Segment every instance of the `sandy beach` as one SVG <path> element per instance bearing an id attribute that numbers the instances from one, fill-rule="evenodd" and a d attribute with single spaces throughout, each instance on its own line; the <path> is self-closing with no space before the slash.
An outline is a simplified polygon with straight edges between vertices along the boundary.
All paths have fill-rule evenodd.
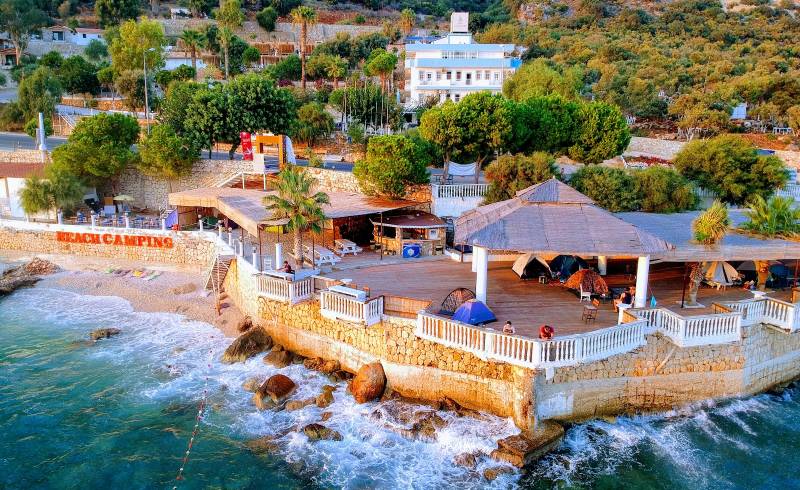
<path id="1" fill-rule="evenodd" d="M 213 294 L 206 290 L 201 271 L 194 267 L 183 267 L 171 264 L 155 264 L 124 260 L 66 255 L 35 254 L 5 251 L 0 254 L 0 262 L 12 264 L 19 263 L 38 257 L 57 264 L 63 271 L 43 278 L 37 287 L 48 287 L 97 296 L 115 296 L 123 298 L 130 302 L 135 310 L 145 312 L 162 312 L 182 314 L 188 318 L 212 324 L 222 331 L 226 336 L 235 337 L 238 333 L 235 328 L 243 316 L 233 303 L 223 298 L 221 316 L 216 314 Z M 108 273 L 109 269 L 157 271 L 162 274 L 152 280 L 148 281 L 130 274 L 120 275 Z"/>

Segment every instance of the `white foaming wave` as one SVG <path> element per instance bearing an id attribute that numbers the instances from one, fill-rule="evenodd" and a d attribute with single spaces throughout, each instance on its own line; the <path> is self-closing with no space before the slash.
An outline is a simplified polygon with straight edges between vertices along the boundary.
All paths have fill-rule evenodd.
<path id="1" fill-rule="evenodd" d="M 42 319 L 61 328 L 75 328 L 83 339 L 90 327 L 113 326 L 122 329 L 122 334 L 88 354 L 123 365 L 133 362 L 162 377 L 147 376 L 131 389 L 142 397 L 167 402 L 178 400 L 199 401 L 208 375 L 209 391 L 220 404 L 209 411 L 204 421 L 246 439 L 267 435 L 278 436 L 282 446 L 280 455 L 289 463 L 302 463 L 304 474 L 323 485 L 344 488 L 430 488 L 456 485 L 465 488 L 505 487 L 517 480 L 520 474 L 503 475 L 489 485 L 481 476 L 483 469 L 500 464 L 483 457 L 475 471 L 453 465 L 453 458 L 461 453 L 479 451 L 487 454 L 496 447 L 496 441 L 519 432 L 510 419 L 488 416 L 480 420 L 444 412 L 437 412 L 449 425 L 439 430 L 435 441 L 411 440 L 384 427 L 369 417 L 378 403 L 356 404 L 343 382 L 333 383 L 325 376 L 305 369 L 302 365 L 292 365 L 280 370 L 263 363 L 260 355 L 245 362 L 227 365 L 219 362 L 220 356 L 230 342 L 212 326 L 170 313 L 141 313 L 133 311 L 131 304 L 122 298 L 84 295 L 49 288 L 36 288 L 20 292 L 17 298 Z M 263 379 L 278 372 L 286 374 L 299 386 L 292 399 L 306 399 L 317 396 L 325 384 L 335 385 L 334 403 L 325 410 L 312 406 L 296 411 L 256 411 L 250 395 L 240 387 L 250 377 Z M 309 423 L 318 422 L 326 410 L 334 415 L 323 424 L 343 434 L 343 440 L 310 442 L 298 429 Z"/>

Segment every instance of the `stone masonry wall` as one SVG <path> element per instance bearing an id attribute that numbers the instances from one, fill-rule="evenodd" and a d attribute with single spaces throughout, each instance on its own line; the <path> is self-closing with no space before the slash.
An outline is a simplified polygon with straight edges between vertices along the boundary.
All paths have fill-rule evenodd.
<path id="1" fill-rule="evenodd" d="M 659 334 L 650 335 L 646 345 L 632 352 L 604 360 L 573 367 L 556 368 L 550 380 L 546 375 L 537 375 L 536 382 L 537 417 L 570 420 L 587 418 L 599 415 L 666 410 L 697 401 L 758 393 L 800 377 L 800 333 L 790 334 L 768 326 L 757 325 L 743 328 L 743 338 L 740 342 L 718 345 L 683 348 L 677 347 L 667 338 Z"/>
<path id="2" fill-rule="evenodd" d="M 318 301 L 312 300 L 293 305 L 258 298 L 255 305 L 252 298 L 256 298 L 253 284 L 242 271 L 246 266 L 239 267 L 234 260 L 225 281 L 225 290 L 231 299 L 261 324 L 274 338 L 276 342 L 304 356 L 339 360 L 344 369 L 355 372 L 364 364 L 378 360 L 383 364 L 389 387 L 409 397 L 434 400 L 448 397 L 469 408 L 488 411 L 501 416 L 512 416 L 520 427 L 525 427 L 532 423 L 532 371 L 511 366 L 505 363 L 484 361 L 471 354 L 416 338 L 414 334 L 415 322 L 407 319 L 387 317 L 380 323 L 369 327 L 321 317 Z"/>
<path id="3" fill-rule="evenodd" d="M 76 243 L 61 242 L 56 239 L 57 231 L 55 225 L 52 231 L 20 229 L 0 223 L 0 248 L 8 250 L 17 250 L 35 253 L 58 254 L 67 254 L 135 260 L 157 263 L 168 263 L 207 266 L 217 250 L 211 234 L 200 235 L 195 232 L 168 232 L 144 230 L 130 230 L 106 228 L 72 227 L 83 233 L 89 233 L 162 237 L 170 237 L 173 241 L 172 248 L 158 248 L 143 246 L 135 246 Z"/>

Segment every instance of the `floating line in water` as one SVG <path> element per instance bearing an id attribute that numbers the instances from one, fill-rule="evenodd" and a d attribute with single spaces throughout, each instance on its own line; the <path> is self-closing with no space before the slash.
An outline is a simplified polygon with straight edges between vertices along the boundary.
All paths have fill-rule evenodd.
<path id="1" fill-rule="evenodd" d="M 209 349 L 209 360 L 207 366 L 207 371 L 204 384 L 203 395 L 199 404 L 198 411 L 196 416 L 195 423 L 191 436 L 188 443 L 187 449 L 184 454 L 181 465 L 177 473 L 176 481 L 181 481 L 185 479 L 183 475 L 193 446 L 199 432 L 199 426 L 202 419 L 207 404 L 209 380 L 211 371 L 214 351 Z M 177 490 L 177 483 L 173 488 L 173 490 Z"/>

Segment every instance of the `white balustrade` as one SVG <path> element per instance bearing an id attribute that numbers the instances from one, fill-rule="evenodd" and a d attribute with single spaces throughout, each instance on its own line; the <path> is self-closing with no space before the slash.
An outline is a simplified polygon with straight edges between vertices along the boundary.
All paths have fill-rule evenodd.
<path id="1" fill-rule="evenodd" d="M 313 281 L 309 278 L 296 281 L 290 281 L 286 279 L 261 274 L 256 276 L 257 280 L 257 288 L 259 295 L 272 300 L 293 304 L 306 300 L 311 298 L 313 293 Z"/>
<path id="2" fill-rule="evenodd" d="M 433 198 L 460 198 L 485 197 L 489 187 L 489 184 L 445 184 L 441 185 L 433 184 L 431 187 Z"/>
<path id="3" fill-rule="evenodd" d="M 800 308 L 795 304 L 772 298 L 764 297 L 735 302 L 723 303 L 722 305 L 734 311 L 741 312 L 743 319 L 741 324 L 748 326 L 763 323 L 772 325 L 792 332 L 800 330 Z"/>
<path id="4" fill-rule="evenodd" d="M 470 352 L 482 359 L 493 359 L 532 369 L 577 365 L 579 363 L 602 359 L 627 352 L 645 344 L 645 337 L 650 330 L 645 319 L 584 334 L 569 336 L 547 341 L 506 334 L 484 328 L 453 321 L 449 319 L 423 312 L 418 313 L 416 335 L 421 338 Z"/>
<path id="5" fill-rule="evenodd" d="M 336 319 L 356 323 L 361 323 L 369 326 L 374 324 L 380 322 L 383 314 L 383 296 L 361 301 L 352 296 L 325 290 L 320 292 L 320 310 L 323 317 L 331 319 Z M 313 281 L 312 286 L 313 291 Z"/>

